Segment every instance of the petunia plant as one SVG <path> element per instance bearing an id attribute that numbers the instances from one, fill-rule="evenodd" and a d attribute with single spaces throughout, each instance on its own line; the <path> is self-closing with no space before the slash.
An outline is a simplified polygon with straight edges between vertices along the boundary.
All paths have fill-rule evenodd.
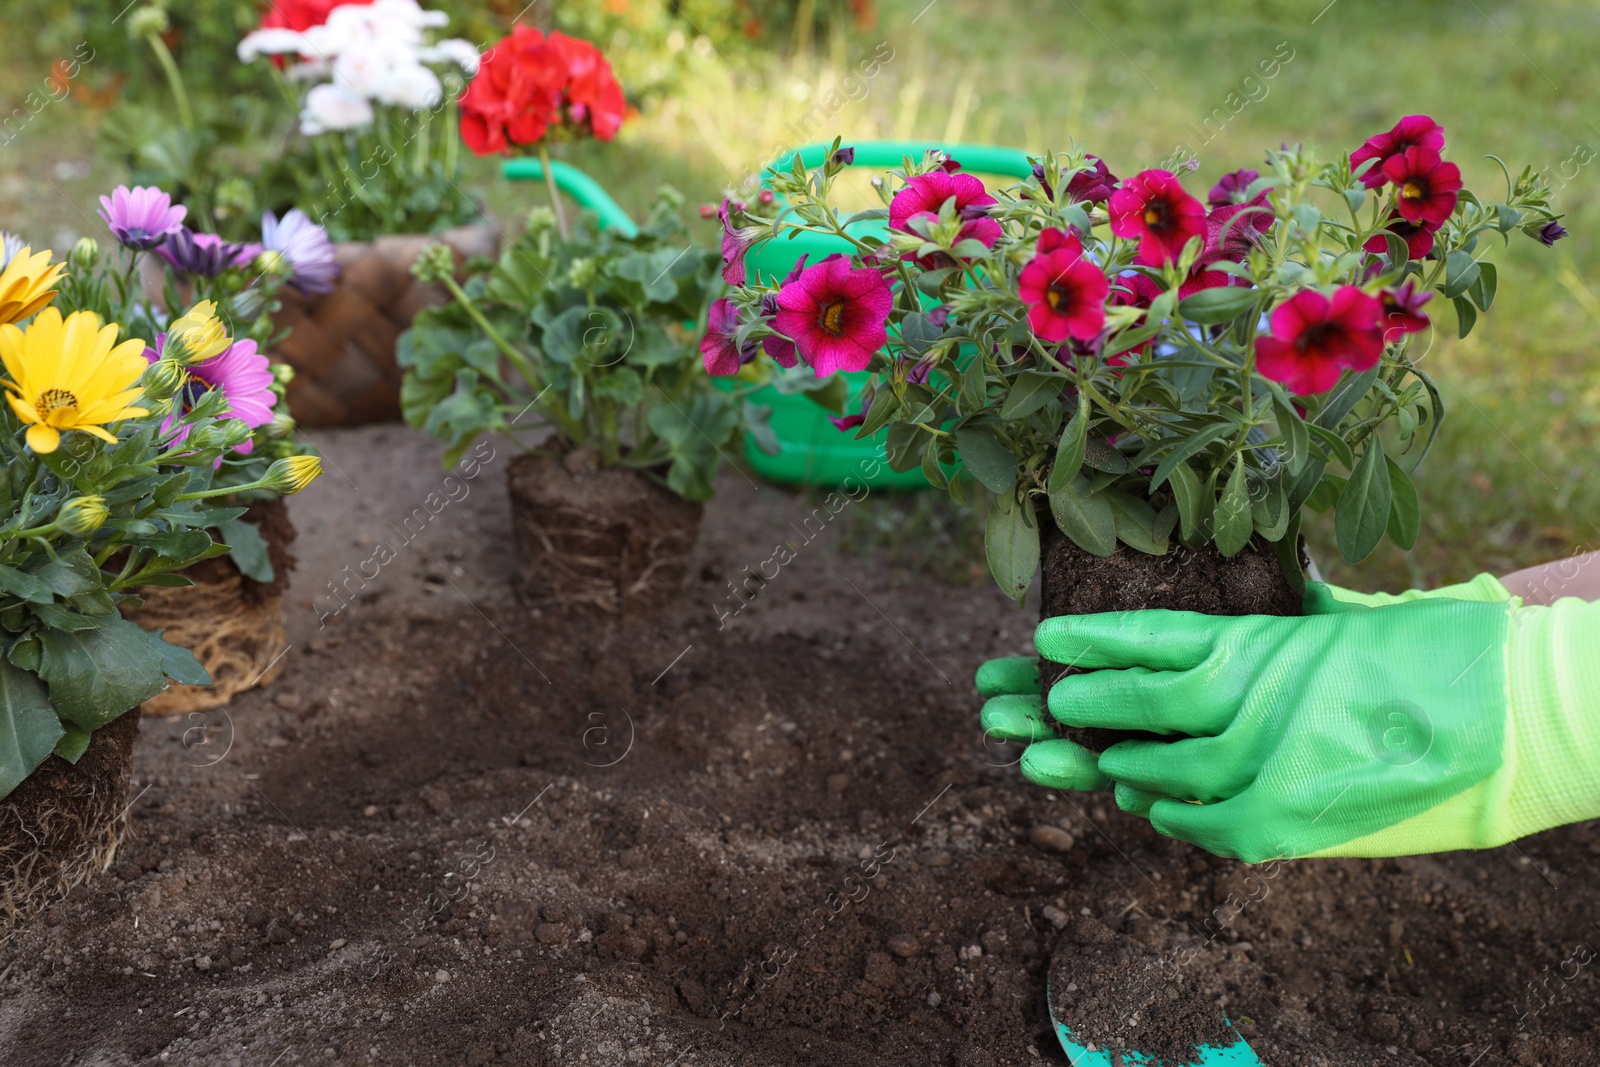
<path id="1" fill-rule="evenodd" d="M 279 306 L 275 295 L 286 285 L 308 295 L 331 290 L 339 269 L 327 233 L 298 210 L 263 216 L 260 243 L 239 244 L 186 227 L 187 211 L 160 188 L 123 186 L 100 198 L 100 215 L 120 247 L 120 257 L 106 252 L 92 239 L 81 240 L 71 256 L 71 268 L 54 303 L 62 312 L 91 311 L 106 321 L 119 322 L 127 335 L 145 342 L 144 354 L 172 407 L 162 422 L 172 447 L 182 443 L 190 431 L 182 417 L 214 392 L 223 403 L 220 418 L 239 424 L 236 444 L 220 457 L 214 485 L 243 487 L 259 480 L 272 461 L 311 453 L 295 437 L 284 394 L 293 369 L 270 361 L 265 351 L 276 339 L 271 316 Z M 234 551 L 233 560 L 252 580 L 271 581 L 274 576 L 267 548 L 255 527 L 243 518 L 229 518 L 217 529 Z M 142 265 L 156 266 L 163 298 L 158 302 L 146 299 L 147 274 Z M 247 504 L 266 496 L 241 487 L 238 502 Z"/>
<path id="2" fill-rule="evenodd" d="M 1211 545 L 1224 557 L 1275 550 L 1297 582 L 1302 508 L 1332 509 L 1339 550 L 1353 562 L 1367 557 L 1385 535 L 1408 549 L 1418 536 L 1419 514 L 1411 474 L 1437 435 L 1444 405 L 1423 366 L 1440 303 L 1451 303 L 1460 337 L 1494 304 L 1498 279 L 1489 240 L 1519 234 L 1550 244 L 1565 233 L 1536 172 L 1504 173 L 1505 193 L 1495 201 L 1464 188 L 1459 167 L 1443 159 L 1444 130 L 1428 116 L 1410 116 L 1349 154 L 1325 160 L 1301 145 L 1268 152 L 1264 167 L 1227 174 L 1202 201 L 1182 185 L 1194 162 L 1177 159 L 1119 180 L 1103 161 L 1080 150 L 1044 154 L 1023 183 L 995 190 L 939 152 L 911 160 L 879 187 L 884 206 L 845 218 L 831 204 L 832 185 L 852 153 L 839 145 L 820 169 L 768 173 L 774 206 L 746 206 L 725 221 L 724 258 L 736 287 L 723 301 L 703 346 L 709 372 L 730 375 L 761 355 L 826 376 L 838 370 L 874 372 L 859 409 L 845 421 L 861 437 L 887 430 L 888 461 L 897 471 L 916 468 L 962 503 L 992 502 L 986 533 L 990 569 L 1008 594 L 1020 598 L 1038 569 L 1041 522 L 1049 521 L 1090 554 L 1109 557 L 1121 544 L 1147 555 Z M 842 251 L 779 278 L 742 278 L 748 248 L 796 230 L 827 234 Z"/>
<path id="3" fill-rule="evenodd" d="M 700 372 L 694 348 L 695 329 L 704 322 L 716 267 L 716 253 L 689 244 L 677 213 L 682 197 L 665 188 L 647 223 L 634 235 L 611 229 L 561 239 L 550 209 L 534 208 L 526 233 L 503 251 L 496 264 L 457 284 L 450 250 L 436 245 L 422 255 L 412 272 L 451 291 L 455 302 L 421 312 L 397 345 L 397 357 L 407 373 L 401 390 L 405 419 L 447 443 L 446 463 L 453 463 L 481 434 L 539 434 L 547 439 L 537 447 L 556 453 L 585 452 L 600 467 L 627 467 L 662 479 L 670 490 L 693 502 L 710 498 L 720 459 L 747 423 L 760 423 L 741 390 L 719 390 Z"/>
<path id="4" fill-rule="evenodd" d="M 206 532 L 238 516 L 242 509 L 219 505 L 241 491 L 286 495 L 306 486 L 320 470 L 315 456 L 277 459 L 251 483 L 218 486 L 219 461 L 249 435 L 218 390 L 207 391 L 191 405 L 175 405 L 171 375 L 145 357 L 146 344 L 89 310 L 63 312 L 52 304 L 63 278 L 49 253 L 7 247 L 12 260 L 0 273 L 0 355 L 6 404 L 0 406 L 0 798 L 8 794 L 53 752 L 73 763 L 86 751 L 92 733 L 175 682 L 204 685 L 210 680 L 190 653 L 122 618 L 119 607 L 136 603 L 140 586 L 187 586 L 183 568 L 229 551 Z"/>

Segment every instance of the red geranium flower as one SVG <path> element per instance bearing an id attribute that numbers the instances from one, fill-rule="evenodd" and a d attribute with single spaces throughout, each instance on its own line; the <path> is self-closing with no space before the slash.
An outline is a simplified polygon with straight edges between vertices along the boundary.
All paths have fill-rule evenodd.
<path id="1" fill-rule="evenodd" d="M 800 355 L 819 376 L 827 376 L 838 370 L 859 371 L 867 367 L 874 353 L 887 342 L 886 321 L 894 300 L 888 285 L 876 269 L 851 267 L 850 260 L 838 253 L 800 271 L 797 277 L 785 283 L 778 293 L 774 327 L 794 342 Z"/>
<path id="2" fill-rule="evenodd" d="M 1335 385 L 1343 369 L 1366 370 L 1378 363 L 1385 345 L 1380 324 L 1383 308 L 1378 300 L 1354 286 L 1342 286 L 1331 299 L 1312 289 L 1300 292 L 1273 311 L 1270 321 L 1271 335 L 1256 338 L 1257 367 L 1261 374 L 1301 394 L 1323 393 Z"/>
<path id="3" fill-rule="evenodd" d="M 753 360 L 757 353 L 757 344 L 749 340 L 741 347 L 737 342 L 737 335 L 741 325 L 737 308 L 731 299 L 721 297 L 710 305 L 708 316 L 708 329 L 699 346 L 707 372 L 714 376 L 730 376 L 736 374 L 743 365 Z"/>
<path id="4" fill-rule="evenodd" d="M 1418 260 L 1425 258 L 1433 249 L 1439 225 L 1426 222 L 1412 222 L 1405 219 L 1397 212 L 1392 212 L 1386 229 L 1406 240 L 1409 259 Z M 1387 254 L 1388 246 L 1383 234 L 1379 233 L 1370 238 L 1363 246 L 1367 251 L 1380 255 Z"/>
<path id="5" fill-rule="evenodd" d="M 926 215 L 936 218 L 942 206 L 953 197 L 956 214 L 964 220 L 958 240 L 975 239 L 987 247 L 993 247 L 1001 235 L 1002 227 L 998 221 L 987 216 L 987 209 L 998 202 L 988 193 L 981 180 L 971 175 L 942 169 L 910 178 L 905 187 L 895 194 L 890 206 L 890 225 L 893 230 L 915 234 L 908 222 L 914 217 Z M 943 253 L 918 259 L 919 265 L 930 270 L 953 265 Z M 904 258 L 917 258 L 909 254 Z"/>
<path id="6" fill-rule="evenodd" d="M 1444 129 L 1430 117 L 1425 115 L 1413 115 L 1402 118 L 1391 131 L 1371 137 L 1349 157 L 1352 171 L 1371 158 L 1380 161 L 1368 170 L 1360 180 L 1369 188 L 1379 188 L 1387 179 L 1382 166 L 1392 157 L 1403 154 L 1412 147 L 1421 147 L 1437 152 L 1444 148 Z"/>
<path id="7" fill-rule="evenodd" d="M 552 127 L 564 127 L 605 140 L 613 139 L 627 112 L 622 91 L 603 55 L 592 44 L 554 31 L 548 37 L 532 27 L 518 24 L 511 33 L 482 54 L 478 72 L 459 99 L 462 138 L 474 153 L 481 155 L 507 151 L 511 145 L 526 146 L 538 143 Z"/>
<path id="8" fill-rule="evenodd" d="M 1139 239 L 1139 256 L 1146 264 L 1163 265 L 1176 260 L 1189 240 L 1205 235 L 1205 208 L 1198 200 L 1183 190 L 1176 176 L 1165 170 L 1145 170 L 1131 178 L 1108 199 L 1112 233 L 1118 237 Z"/>
<path id="9" fill-rule="evenodd" d="M 340 6 L 370 5 L 374 0 L 271 0 L 259 24 L 261 29 L 282 28 L 300 32 L 325 24 L 332 10 Z"/>
<path id="10" fill-rule="evenodd" d="M 1047 342 L 1061 342 L 1069 337 L 1087 341 L 1099 333 L 1105 322 L 1105 302 L 1109 289 L 1109 281 L 1099 267 L 1085 258 L 1079 237 L 1052 227 L 1045 229 L 1038 240 L 1036 256 L 1023 268 L 1019 278 L 1019 296 L 1029 306 L 1028 321 L 1035 335 Z"/>
<path id="11" fill-rule="evenodd" d="M 1422 147 L 1411 147 L 1402 154 L 1389 157 L 1382 166 L 1383 174 L 1397 186 L 1396 207 L 1402 217 L 1411 222 L 1424 222 L 1440 226 L 1449 219 L 1458 202 L 1458 192 L 1463 185 L 1459 169 L 1455 164 L 1442 161 L 1437 151 Z"/>
<path id="12" fill-rule="evenodd" d="M 1384 337 L 1386 342 L 1396 341 L 1404 334 L 1426 330 L 1430 324 L 1430 319 L 1422 309 L 1432 296 L 1432 292 L 1417 292 L 1415 279 L 1408 279 L 1400 288 L 1386 288 L 1379 293 L 1379 300 L 1384 313 L 1383 322 Z"/>

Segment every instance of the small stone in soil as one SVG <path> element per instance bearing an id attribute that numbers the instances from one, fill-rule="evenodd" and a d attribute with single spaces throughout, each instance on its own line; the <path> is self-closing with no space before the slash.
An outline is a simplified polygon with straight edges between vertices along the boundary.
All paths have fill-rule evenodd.
<path id="1" fill-rule="evenodd" d="M 906 934 L 892 936 L 888 941 L 888 946 L 891 952 L 902 958 L 910 958 L 916 956 L 920 951 L 920 945 L 914 936 Z"/>
<path id="2" fill-rule="evenodd" d="M 1071 833 L 1054 826 L 1042 824 L 1033 827 L 1029 833 L 1029 840 L 1034 846 L 1044 850 L 1065 853 L 1071 850 L 1075 845 L 1075 839 Z"/>

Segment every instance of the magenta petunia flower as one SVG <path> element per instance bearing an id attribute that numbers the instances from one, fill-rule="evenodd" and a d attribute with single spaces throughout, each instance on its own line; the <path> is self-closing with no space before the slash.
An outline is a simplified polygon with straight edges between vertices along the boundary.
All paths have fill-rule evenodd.
<path id="1" fill-rule="evenodd" d="M 1091 169 L 1075 173 L 1068 181 L 1067 192 L 1069 201 L 1077 203 L 1087 203 L 1097 205 L 1105 202 L 1114 192 L 1118 183 L 1117 178 L 1100 158 L 1089 154 L 1085 159 L 1093 165 Z"/>
<path id="2" fill-rule="evenodd" d="M 1414 223 L 1425 222 L 1440 227 L 1447 221 L 1457 206 L 1459 191 L 1463 185 L 1459 169 L 1454 163 L 1444 162 L 1435 150 L 1422 147 L 1410 147 L 1402 154 L 1389 157 L 1382 166 L 1384 175 L 1397 186 L 1396 208 L 1404 219 Z"/>
<path id="3" fill-rule="evenodd" d="M 1128 306 L 1148 309 L 1162 292 L 1158 283 L 1144 274 L 1130 271 L 1119 275 L 1109 293 L 1109 306 Z M 1124 366 L 1133 355 L 1146 353 L 1153 343 L 1152 338 L 1124 352 L 1111 356 L 1107 361 L 1110 366 Z"/>
<path id="4" fill-rule="evenodd" d="M 1208 194 L 1208 204 L 1214 209 L 1243 202 L 1245 193 L 1249 186 L 1259 178 L 1259 171 L 1249 168 L 1244 168 L 1223 176 L 1211 189 Z"/>
<path id="5" fill-rule="evenodd" d="M 1273 223 L 1275 217 L 1267 202 L 1268 188 L 1246 203 L 1230 204 L 1215 208 L 1205 217 L 1204 247 L 1178 291 L 1181 299 L 1202 290 L 1233 285 L 1243 286 L 1249 283 L 1234 275 L 1210 268 L 1221 261 L 1242 262 Z M 1158 266 L 1163 265 L 1145 257 L 1142 251 L 1134 259 L 1139 265 Z"/>
<path id="6" fill-rule="evenodd" d="M 121 184 L 108 196 L 99 197 L 101 208 L 98 213 L 121 244 L 134 251 L 147 251 L 163 243 L 167 237 L 180 229 L 188 211 L 184 206 L 174 206 L 169 195 L 157 187 L 137 186 L 131 189 Z"/>
<path id="7" fill-rule="evenodd" d="M 957 240 L 975 240 L 991 249 L 1001 236 L 1002 228 L 998 221 L 987 216 L 988 209 L 998 203 L 977 177 L 942 169 L 910 178 L 905 187 L 895 194 L 890 205 L 890 225 L 893 230 L 915 234 L 909 223 L 912 218 L 926 215 L 936 218 L 943 205 L 954 197 L 955 212 L 963 221 Z M 941 254 L 919 258 L 918 265 L 930 270 L 953 265 L 948 256 Z M 908 253 L 905 258 L 917 258 Z"/>
<path id="8" fill-rule="evenodd" d="M 1435 235 L 1441 226 L 1425 222 L 1411 222 L 1400 216 L 1398 212 L 1392 212 L 1386 229 L 1396 234 L 1407 242 L 1409 260 L 1419 260 L 1424 258 L 1434 249 Z M 1383 233 L 1377 233 L 1363 245 L 1365 250 L 1383 256 L 1389 249 Z"/>
<path id="9" fill-rule="evenodd" d="M 1183 190 L 1176 176 L 1165 170 L 1145 170 L 1129 179 L 1108 199 L 1112 233 L 1119 237 L 1139 240 L 1138 254 L 1143 262 L 1155 265 L 1164 265 L 1177 259 L 1189 240 L 1206 235 L 1206 210 L 1198 200 Z"/>
<path id="10" fill-rule="evenodd" d="M 755 240 L 765 229 L 761 227 L 737 227 L 733 225 L 733 212 L 743 210 L 743 205 L 737 205 L 725 198 L 716 212 L 723 228 L 721 247 L 724 264 L 722 273 L 725 283 L 736 286 L 745 286 L 747 276 L 744 259 Z"/>
<path id="11" fill-rule="evenodd" d="M 1045 229 L 1038 240 L 1036 253 L 1019 275 L 1019 297 L 1029 306 L 1028 321 L 1033 333 L 1044 341 L 1055 343 L 1071 338 L 1087 340 L 1099 334 L 1105 322 L 1105 303 L 1110 284 L 1103 271 L 1085 256 L 1079 238 L 1052 227 Z"/>
<path id="12" fill-rule="evenodd" d="M 1345 368 L 1363 371 L 1375 365 L 1382 355 L 1384 340 L 1380 324 L 1383 312 L 1380 301 L 1354 286 L 1342 286 L 1330 299 L 1314 289 L 1300 292 L 1274 310 L 1270 319 L 1271 335 L 1256 338 L 1257 368 L 1263 376 L 1282 383 L 1298 394 L 1323 393 L 1334 386 Z"/>
<path id="13" fill-rule="evenodd" d="M 1414 279 L 1407 279 L 1403 285 L 1397 288 L 1386 288 L 1380 292 L 1379 299 L 1383 312 L 1383 329 L 1385 342 L 1397 342 L 1404 334 L 1426 330 L 1430 324 L 1430 319 L 1422 309 L 1434 294 L 1427 291 L 1418 292 Z"/>
<path id="14" fill-rule="evenodd" d="M 195 233 L 186 227 L 181 227 L 166 238 L 154 251 L 181 273 L 214 278 L 232 267 L 243 267 L 251 263 L 262 250 L 260 245 L 227 242 L 215 234 Z"/>
<path id="15" fill-rule="evenodd" d="M 876 269 L 851 267 L 849 259 L 837 253 L 806 269 L 779 290 L 774 328 L 794 342 L 800 357 L 820 376 L 827 376 L 838 370 L 857 371 L 866 369 L 874 353 L 887 342 L 887 319 L 894 300 L 888 285 Z"/>
<path id="16" fill-rule="evenodd" d="M 1360 179 L 1370 190 L 1382 186 L 1388 179 L 1383 169 L 1385 163 L 1392 157 L 1403 154 L 1412 147 L 1421 147 L 1437 152 L 1442 150 L 1445 142 L 1443 128 L 1427 115 L 1413 115 L 1402 118 L 1391 131 L 1371 137 L 1349 157 L 1352 172 L 1369 159 L 1379 160 Z"/>
<path id="17" fill-rule="evenodd" d="M 827 417 L 838 431 L 845 432 L 857 428 L 865 422 L 865 412 L 859 412 L 853 414 L 838 416 L 831 415 Z"/>
<path id="18" fill-rule="evenodd" d="M 753 340 L 739 346 L 737 335 L 741 325 L 737 307 L 730 298 L 719 298 L 709 307 L 707 332 L 699 346 L 707 372 L 714 376 L 730 376 L 736 374 L 742 366 L 755 358 L 759 347 Z"/>
<path id="19" fill-rule="evenodd" d="M 300 209 L 290 209 L 280 221 L 273 212 L 267 212 L 262 219 L 262 248 L 277 253 L 288 262 L 291 272 L 287 283 L 304 295 L 327 293 L 333 289 L 340 272 L 336 249 L 323 227 L 313 222 Z"/>
<path id="20" fill-rule="evenodd" d="M 169 445 L 181 444 L 188 436 L 191 426 L 181 423 L 182 416 L 193 408 L 203 394 L 220 388 L 226 401 L 227 418 L 240 420 L 253 429 L 271 422 L 276 395 L 272 389 L 275 379 L 268 359 L 260 353 L 254 340 L 242 338 L 215 356 L 188 367 L 190 381 L 176 399 L 173 412 L 162 424 L 162 434 L 171 434 Z M 146 349 L 146 357 L 152 363 L 160 359 L 166 336 L 163 332 L 157 336 L 155 346 Z M 253 440 L 248 439 L 235 449 L 240 453 L 249 453 L 253 448 Z"/>

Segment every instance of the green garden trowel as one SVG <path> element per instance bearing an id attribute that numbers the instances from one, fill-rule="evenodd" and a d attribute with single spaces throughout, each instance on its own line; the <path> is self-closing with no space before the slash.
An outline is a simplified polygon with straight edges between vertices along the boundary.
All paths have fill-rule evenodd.
<path id="1" fill-rule="evenodd" d="M 1047 1000 L 1050 1006 L 1051 1018 L 1058 1040 L 1075 1067 L 1134 1067 L 1142 1064 L 1156 1067 L 1157 1058 L 1135 1051 L 1121 1051 L 1118 1059 L 1113 1061 L 1113 1053 L 1105 1050 L 1092 1050 L 1075 1040 L 1071 1028 L 1055 1016 L 1054 999 L 1047 988 Z M 1225 1045 L 1203 1044 L 1196 1049 L 1197 1057 L 1187 1062 L 1183 1067 L 1262 1067 L 1262 1062 L 1243 1038 L 1237 1034 L 1229 1020 L 1223 1021 L 1232 1039 Z M 1178 1067 L 1165 1060 L 1162 1067 Z"/>

